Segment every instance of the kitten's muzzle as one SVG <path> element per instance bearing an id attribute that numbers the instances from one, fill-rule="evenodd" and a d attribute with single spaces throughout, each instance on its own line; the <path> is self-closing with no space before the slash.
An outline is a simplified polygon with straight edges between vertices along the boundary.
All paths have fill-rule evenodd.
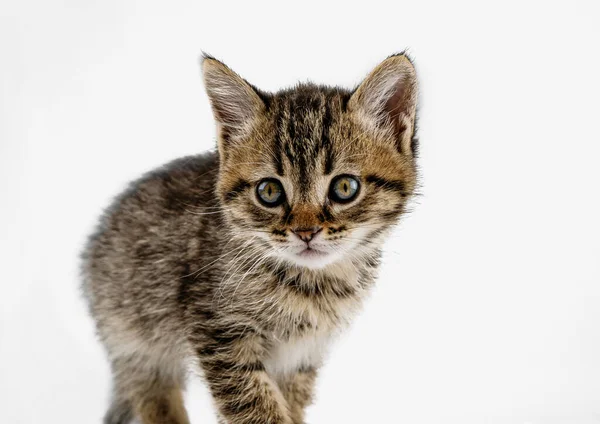
<path id="1" fill-rule="evenodd" d="M 292 229 L 292 232 L 298 236 L 301 240 L 307 243 L 309 243 L 314 237 L 317 234 L 323 230 L 323 227 L 322 227 L 314 226 L 316 227 L 304 228 L 300 228 Z"/>

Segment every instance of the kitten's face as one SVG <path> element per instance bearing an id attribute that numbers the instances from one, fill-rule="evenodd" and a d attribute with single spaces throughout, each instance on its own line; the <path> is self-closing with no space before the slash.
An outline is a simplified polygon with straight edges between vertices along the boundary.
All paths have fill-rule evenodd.
<path id="1" fill-rule="evenodd" d="M 404 79 L 401 85 L 382 87 L 394 91 L 386 97 L 368 98 L 362 84 L 355 93 L 307 84 L 272 95 L 263 94 L 246 85 L 236 101 L 245 94 L 251 98 L 236 111 L 225 99 L 211 98 L 219 126 L 219 146 L 221 165 L 218 189 L 229 222 L 246 241 L 249 249 L 256 246 L 258 254 L 299 266 L 318 269 L 343 259 L 366 259 L 378 250 L 383 235 L 397 220 L 415 186 L 416 176 L 414 158 L 414 109 L 408 110 L 409 118 L 395 110 L 391 116 L 383 115 L 390 100 L 400 90 L 401 100 L 414 102 L 414 93 L 408 93 Z M 233 90 L 237 84 L 246 84 L 219 62 L 214 61 L 210 66 L 221 72 L 220 89 Z M 373 104 L 368 102 L 381 102 L 380 115 L 371 116 Z M 210 75 L 205 66 L 205 74 L 210 95 Z M 224 87 L 224 79 L 234 79 L 230 86 Z M 402 121 L 397 127 L 393 123 L 393 119 Z M 411 65 L 406 59 L 400 63 Z"/>

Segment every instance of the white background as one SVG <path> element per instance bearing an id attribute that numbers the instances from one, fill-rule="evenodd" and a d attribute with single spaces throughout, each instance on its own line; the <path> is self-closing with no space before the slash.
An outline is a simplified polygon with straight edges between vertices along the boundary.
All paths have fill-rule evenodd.
<path id="1" fill-rule="evenodd" d="M 0 423 L 99 423 L 107 405 L 109 388 L 108 366 L 78 291 L 78 254 L 100 211 L 129 179 L 175 157 L 213 148 L 214 126 L 199 74 L 198 58 L 202 49 L 218 57 L 259 87 L 272 91 L 300 80 L 353 86 L 386 55 L 408 48 L 415 60 L 421 83 L 420 133 L 423 195 L 388 244 L 380 283 L 356 325 L 337 345 L 320 379 L 317 402 L 308 412 L 309 423 L 600 423 L 600 124 L 600 5 L 599 1 L 487 2 L 279 2 L 268 5 L 246 3 L 110 0 L 2 1 L 0 8 Z M 193 423 L 215 423 L 210 398 L 200 382 L 194 380 L 186 397 Z"/>

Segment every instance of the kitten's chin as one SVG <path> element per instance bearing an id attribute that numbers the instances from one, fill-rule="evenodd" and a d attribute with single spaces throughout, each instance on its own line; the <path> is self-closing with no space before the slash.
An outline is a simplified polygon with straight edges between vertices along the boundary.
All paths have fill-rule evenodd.
<path id="1" fill-rule="evenodd" d="M 286 253 L 283 258 L 294 265 L 311 269 L 322 269 L 331 264 L 332 264 L 340 259 L 339 254 L 335 252 L 329 252 L 313 249 L 305 249 L 297 253 Z"/>

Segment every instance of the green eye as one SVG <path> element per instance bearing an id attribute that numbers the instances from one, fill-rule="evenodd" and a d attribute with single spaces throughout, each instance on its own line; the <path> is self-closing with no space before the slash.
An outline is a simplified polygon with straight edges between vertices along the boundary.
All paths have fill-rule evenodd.
<path id="1" fill-rule="evenodd" d="M 330 191 L 329 195 L 330 199 L 339 203 L 347 203 L 353 200 L 357 195 L 360 187 L 359 182 L 355 177 L 348 175 L 343 175 L 335 178 L 332 182 L 330 186 Z"/>
<path id="2" fill-rule="evenodd" d="M 264 205 L 268 207 L 274 207 L 280 205 L 284 201 L 285 197 L 284 191 L 282 185 L 278 180 L 274 179 L 263 179 L 257 186 L 256 190 L 259 201 Z"/>

